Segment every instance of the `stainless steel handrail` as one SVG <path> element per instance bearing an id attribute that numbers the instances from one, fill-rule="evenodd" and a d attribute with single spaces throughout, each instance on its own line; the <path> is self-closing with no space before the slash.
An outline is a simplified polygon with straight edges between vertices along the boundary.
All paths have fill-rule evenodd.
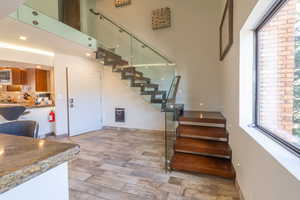
<path id="1" fill-rule="evenodd" d="M 126 33 L 139 42 L 143 44 L 143 47 L 147 47 L 148 48 L 158 55 L 164 59 L 169 63 L 175 63 L 170 60 L 170 59 L 163 55 L 157 50 L 156 50 L 144 41 L 143 41 L 140 39 L 135 35 L 129 31 L 124 27 L 123 26 L 116 23 L 110 18 L 106 16 L 98 11 L 97 12 L 92 9 L 88 10 L 95 15 L 98 16 L 102 19 L 102 18 L 108 21 L 115 26 L 119 28 L 121 32 L 125 32 Z"/>

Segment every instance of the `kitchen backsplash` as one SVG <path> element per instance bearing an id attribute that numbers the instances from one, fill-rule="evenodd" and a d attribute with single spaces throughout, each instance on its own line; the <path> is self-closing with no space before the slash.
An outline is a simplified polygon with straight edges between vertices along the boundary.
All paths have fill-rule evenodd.
<path id="1" fill-rule="evenodd" d="M 43 103 L 51 104 L 53 103 L 52 101 L 52 97 L 51 93 L 45 93 L 47 92 L 42 93 L 34 92 L 27 86 L 21 86 L 22 90 L 17 92 L 12 92 L 6 91 L 6 86 L 0 86 L 0 103 L 23 103 L 25 102 L 38 104 L 42 102 L 40 101 L 47 101 Z"/>

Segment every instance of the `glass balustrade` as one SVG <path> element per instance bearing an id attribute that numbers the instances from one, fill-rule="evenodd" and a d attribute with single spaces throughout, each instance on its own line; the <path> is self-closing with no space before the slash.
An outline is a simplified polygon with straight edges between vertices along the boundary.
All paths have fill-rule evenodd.
<path id="1" fill-rule="evenodd" d="M 175 64 L 152 47 L 148 44 L 137 37 L 124 27 L 116 23 L 108 17 L 92 9 L 90 13 L 93 13 L 95 17 L 97 22 L 96 24 L 99 31 L 96 37 L 97 38 L 101 48 L 107 49 L 122 57 L 122 59 L 128 62 L 130 67 L 135 67 L 137 71 L 142 72 L 144 77 L 150 78 L 152 84 L 158 84 L 158 91 L 165 91 L 167 94 L 176 73 L 176 64 Z M 158 100 L 166 97 L 166 95 L 157 95 Z M 149 102 L 152 99 L 148 98 Z"/>
<path id="2" fill-rule="evenodd" d="M 32 0 L 28 0 L 22 5 L 13 13 L 9 16 L 23 23 L 25 23 L 54 34 L 65 39 L 70 40 L 81 45 L 96 51 L 97 47 L 97 40 L 93 37 L 71 27 L 59 21 L 59 8 L 57 2 L 59 1 L 48 1 Z M 91 28 L 84 28 L 92 33 Z M 92 13 L 86 12 L 90 15 Z"/>

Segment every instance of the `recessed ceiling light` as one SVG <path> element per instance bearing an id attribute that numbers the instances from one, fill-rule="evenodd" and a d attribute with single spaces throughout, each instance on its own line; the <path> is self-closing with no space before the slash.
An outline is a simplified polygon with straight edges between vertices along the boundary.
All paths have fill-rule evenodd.
<path id="1" fill-rule="evenodd" d="M 90 53 L 86 53 L 86 56 L 89 57 L 92 55 Z"/>
<path id="2" fill-rule="evenodd" d="M 27 40 L 27 37 L 23 36 L 22 36 L 19 37 L 20 40 L 25 40 L 23 41 Z"/>

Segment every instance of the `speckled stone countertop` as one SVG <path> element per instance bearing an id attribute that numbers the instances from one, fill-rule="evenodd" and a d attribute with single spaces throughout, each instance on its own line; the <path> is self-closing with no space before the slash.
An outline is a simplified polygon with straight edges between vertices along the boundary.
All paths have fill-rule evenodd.
<path id="1" fill-rule="evenodd" d="M 0 194 L 5 192 L 37 176 L 59 165 L 72 159 L 79 153 L 80 149 L 78 145 L 67 143 L 63 143 L 55 142 L 44 140 L 39 140 L 25 137 L 15 136 L 0 134 Z"/>
<path id="2" fill-rule="evenodd" d="M 3 107 L 8 107 L 19 106 L 23 106 L 27 108 L 28 109 L 44 108 L 51 107 L 55 107 L 55 104 L 43 105 L 26 104 L 1 104 L 0 102 L 0 108 Z"/>

